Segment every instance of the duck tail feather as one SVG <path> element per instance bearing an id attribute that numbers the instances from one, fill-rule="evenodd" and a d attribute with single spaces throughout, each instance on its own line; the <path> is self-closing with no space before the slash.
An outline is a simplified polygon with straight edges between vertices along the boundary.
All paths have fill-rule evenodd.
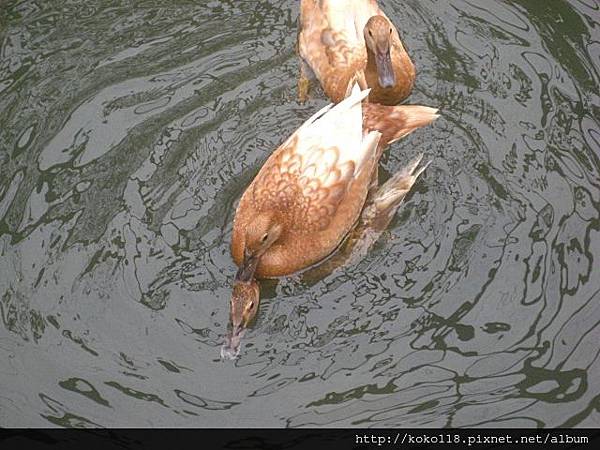
<path id="1" fill-rule="evenodd" d="M 405 166 L 397 172 L 380 187 L 374 195 L 373 202 L 378 211 L 387 210 L 398 207 L 408 193 L 419 177 L 429 165 L 433 161 L 429 160 L 422 165 L 423 154 L 419 154 Z"/>
<path id="2" fill-rule="evenodd" d="M 419 105 L 408 105 L 390 106 L 371 103 L 365 103 L 363 106 L 363 129 L 368 130 L 376 130 L 382 133 L 381 141 L 384 145 L 388 145 L 408 135 L 418 128 L 423 127 L 430 124 L 439 117 L 438 109 Z"/>

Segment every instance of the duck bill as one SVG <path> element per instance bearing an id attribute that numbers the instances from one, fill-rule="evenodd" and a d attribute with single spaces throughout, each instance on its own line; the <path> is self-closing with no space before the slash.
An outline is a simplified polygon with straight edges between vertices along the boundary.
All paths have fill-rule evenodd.
<path id="1" fill-rule="evenodd" d="M 255 256 L 246 254 L 242 263 L 239 268 L 235 278 L 235 282 L 248 282 L 252 280 L 258 264 L 259 258 Z"/>
<path id="2" fill-rule="evenodd" d="M 378 53 L 377 54 L 375 59 L 377 68 L 378 76 L 378 82 L 382 88 L 390 88 L 394 86 L 396 82 L 395 76 L 391 60 L 390 50 L 388 49 L 387 51 Z"/>

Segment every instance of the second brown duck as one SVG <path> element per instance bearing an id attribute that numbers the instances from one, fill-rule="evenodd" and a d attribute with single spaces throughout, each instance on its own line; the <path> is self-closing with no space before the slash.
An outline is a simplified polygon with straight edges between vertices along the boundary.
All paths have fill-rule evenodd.
<path id="1" fill-rule="evenodd" d="M 326 94 L 332 101 L 339 102 L 345 97 L 346 89 L 351 79 L 356 76 L 361 88 L 371 88 L 369 102 L 390 105 L 397 104 L 409 95 L 413 87 L 415 79 L 415 68 L 402 42 L 398 31 L 375 0 L 302 0 L 300 7 L 300 19 L 298 41 L 298 51 L 301 58 L 301 73 L 299 83 L 299 99 L 303 102 L 306 98 L 311 78 L 317 78 Z"/>

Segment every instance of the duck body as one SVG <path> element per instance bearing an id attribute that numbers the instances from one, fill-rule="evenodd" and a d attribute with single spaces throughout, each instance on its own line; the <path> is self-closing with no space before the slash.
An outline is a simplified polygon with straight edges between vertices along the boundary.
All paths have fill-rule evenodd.
<path id="1" fill-rule="evenodd" d="M 375 0 L 302 0 L 300 8 L 300 29 L 298 37 L 298 51 L 304 65 L 308 67 L 320 83 L 327 96 L 334 102 L 340 102 L 345 96 L 347 86 L 355 75 L 361 88 L 371 88 L 369 102 L 391 105 L 397 104 L 410 94 L 415 81 L 415 68 L 403 45 L 397 30 Z"/>
<path id="2" fill-rule="evenodd" d="M 237 264 L 241 265 L 248 250 L 256 224 L 267 230 L 272 223 L 277 223 L 281 230 L 276 241 L 261 254 L 255 270 L 255 275 L 260 278 L 275 277 L 292 273 L 315 263 L 333 251 L 358 218 L 366 197 L 371 174 L 377 163 L 376 150 L 380 136 L 379 132 L 373 131 L 363 136 L 361 101 L 369 92 L 356 90 L 351 96 L 334 107 L 328 106 L 309 119 L 282 145 L 271 155 L 240 199 L 233 225 L 232 256 Z M 265 220 L 269 224 L 263 227 Z"/>
<path id="3" fill-rule="evenodd" d="M 238 205 L 234 221 L 231 251 L 234 260 L 241 270 L 253 261 L 248 277 L 271 278 L 290 274 L 306 268 L 322 260 L 333 252 L 356 223 L 364 206 L 382 151 L 387 144 L 434 120 L 437 116 L 435 109 L 421 106 L 387 106 L 361 103 L 370 91 L 361 91 L 356 85 L 349 97 L 336 105 L 329 105 L 309 119 L 270 156 L 242 196 Z"/>
<path id="4" fill-rule="evenodd" d="M 357 223 L 343 243 L 330 258 L 303 273 L 303 279 L 308 280 L 321 279 L 340 268 L 355 264 L 364 258 L 371 248 L 385 231 L 406 196 L 419 177 L 427 167 L 431 161 L 421 164 L 424 154 L 420 154 L 398 171 L 382 185 L 372 185 L 364 207 Z"/>

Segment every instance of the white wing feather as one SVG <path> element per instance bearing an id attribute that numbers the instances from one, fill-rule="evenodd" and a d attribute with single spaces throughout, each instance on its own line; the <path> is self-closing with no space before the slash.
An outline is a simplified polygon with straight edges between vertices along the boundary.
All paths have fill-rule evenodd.
<path id="1" fill-rule="evenodd" d="M 315 164 L 321 167 L 338 168 L 350 161 L 354 163 L 355 174 L 359 172 L 365 160 L 369 156 L 371 145 L 367 145 L 367 141 L 373 139 L 372 132 L 364 136 L 362 130 L 362 100 L 368 96 L 370 89 L 362 90 L 356 84 L 352 90 L 351 95 L 335 106 L 330 105 L 320 111 L 305 122 L 292 137 L 297 137 L 294 153 L 298 154 L 306 161 L 306 165 Z M 334 162 L 325 150 L 336 147 L 340 154 Z M 318 174 L 322 181 L 326 179 L 329 171 L 320 170 Z"/>

